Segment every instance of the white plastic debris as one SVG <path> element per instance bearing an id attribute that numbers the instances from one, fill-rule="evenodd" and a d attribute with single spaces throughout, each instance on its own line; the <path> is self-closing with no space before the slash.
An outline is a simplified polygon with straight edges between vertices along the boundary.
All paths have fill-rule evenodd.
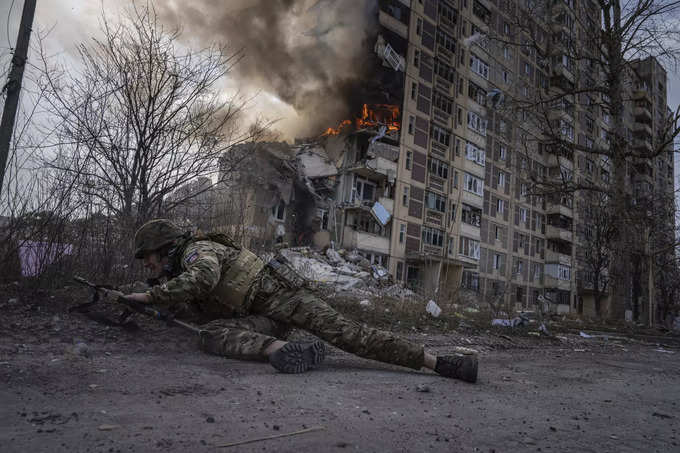
<path id="1" fill-rule="evenodd" d="M 369 307 L 371 306 L 371 302 L 367 299 L 366 299 L 359 301 L 360 306 L 365 307 Z"/>
<path id="2" fill-rule="evenodd" d="M 326 251 L 326 256 L 331 263 L 334 264 L 338 264 L 343 262 L 344 261 L 337 251 L 334 250 L 330 248 L 329 247 Z"/>
<path id="3" fill-rule="evenodd" d="M 491 323 L 492 326 L 517 327 L 526 325 L 528 321 L 525 318 L 518 317 L 511 319 L 493 319 Z"/>
<path id="4" fill-rule="evenodd" d="M 371 212 L 376 219 L 384 226 L 390 221 L 391 215 L 383 205 L 376 201 L 372 207 Z"/>
<path id="5" fill-rule="evenodd" d="M 593 338 L 593 336 L 586 333 L 582 331 L 580 331 L 579 335 L 584 338 Z"/>
<path id="6" fill-rule="evenodd" d="M 673 354 L 676 352 L 668 350 L 667 350 L 663 348 L 658 348 L 654 350 L 657 352 L 669 354 Z"/>
<path id="7" fill-rule="evenodd" d="M 436 318 L 437 317 L 439 317 L 442 311 L 440 307 L 436 304 L 434 300 L 429 300 L 426 306 L 426 311 L 431 315 Z"/>
<path id="8" fill-rule="evenodd" d="M 493 109 L 496 109 L 502 105 L 504 101 L 504 93 L 500 90 L 498 88 L 494 88 L 486 95 Z"/>

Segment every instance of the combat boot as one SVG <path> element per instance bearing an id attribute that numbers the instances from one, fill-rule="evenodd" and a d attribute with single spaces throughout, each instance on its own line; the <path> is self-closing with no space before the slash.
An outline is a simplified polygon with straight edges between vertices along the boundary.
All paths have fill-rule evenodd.
<path id="1" fill-rule="evenodd" d="M 325 358 L 325 344 L 318 340 L 311 343 L 289 342 L 278 350 L 269 355 L 269 361 L 272 366 L 282 373 L 287 373 L 291 374 L 302 373 L 320 364 Z"/>
<path id="2" fill-rule="evenodd" d="M 443 376 L 447 377 L 460 379 L 472 383 L 476 382 L 478 369 L 478 360 L 476 354 L 453 354 L 455 355 L 439 356 L 438 355 L 434 371 Z"/>

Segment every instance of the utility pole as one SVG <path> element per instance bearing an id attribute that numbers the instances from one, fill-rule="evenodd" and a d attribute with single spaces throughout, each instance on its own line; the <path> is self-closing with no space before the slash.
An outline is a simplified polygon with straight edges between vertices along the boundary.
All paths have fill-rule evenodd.
<path id="1" fill-rule="evenodd" d="M 25 0 L 23 9 L 21 22 L 14 53 L 11 64 L 11 68 L 7 83 L 4 88 L 7 90 L 7 94 L 0 126 L 0 195 L 2 190 L 11 140 L 13 132 L 17 109 L 29 44 L 30 37 L 36 5 L 36 0 Z"/>

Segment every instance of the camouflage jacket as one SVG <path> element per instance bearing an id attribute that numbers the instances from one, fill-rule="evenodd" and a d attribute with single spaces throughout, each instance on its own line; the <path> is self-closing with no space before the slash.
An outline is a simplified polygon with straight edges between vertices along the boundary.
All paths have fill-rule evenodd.
<path id="1" fill-rule="evenodd" d="M 258 274 L 264 266 L 262 260 L 246 249 L 232 247 L 208 240 L 190 240 L 186 245 L 178 247 L 173 276 L 165 283 L 151 287 L 152 304 L 169 307 L 186 302 L 196 306 L 204 313 L 217 316 L 231 316 L 247 312 L 247 299 Z"/>

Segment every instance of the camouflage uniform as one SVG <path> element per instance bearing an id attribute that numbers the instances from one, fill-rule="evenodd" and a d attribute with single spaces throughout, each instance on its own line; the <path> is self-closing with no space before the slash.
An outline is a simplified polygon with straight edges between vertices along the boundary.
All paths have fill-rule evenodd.
<path id="1" fill-rule="evenodd" d="M 174 249 L 171 277 L 166 283 L 151 288 L 152 303 L 171 308 L 188 301 L 200 314 L 214 320 L 202 326 L 206 332 L 202 335 L 201 346 L 206 352 L 238 359 L 265 359 L 264 350 L 277 339 L 284 339 L 292 326 L 303 329 L 339 348 L 362 357 L 416 369 L 423 367 L 424 353 L 423 346 L 410 343 L 387 332 L 367 327 L 345 318 L 310 291 L 293 284 L 247 250 L 199 238 L 187 240 Z"/>

